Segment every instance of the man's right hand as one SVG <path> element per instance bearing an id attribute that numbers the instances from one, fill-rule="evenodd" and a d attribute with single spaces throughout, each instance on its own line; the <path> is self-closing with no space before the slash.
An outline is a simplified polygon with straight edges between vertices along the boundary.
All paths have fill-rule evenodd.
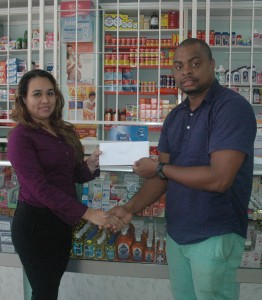
<path id="1" fill-rule="evenodd" d="M 124 206 L 115 206 L 106 213 L 106 214 L 109 218 L 116 218 L 121 220 L 121 228 L 119 228 L 119 224 L 116 226 L 112 224 L 108 224 L 107 227 L 108 229 L 112 231 L 116 231 L 122 229 L 122 228 L 130 223 L 132 219 L 132 213 Z"/>

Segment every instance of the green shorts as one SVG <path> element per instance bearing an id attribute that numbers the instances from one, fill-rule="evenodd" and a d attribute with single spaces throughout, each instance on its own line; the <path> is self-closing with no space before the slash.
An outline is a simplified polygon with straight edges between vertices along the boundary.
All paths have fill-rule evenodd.
<path id="1" fill-rule="evenodd" d="M 172 292 L 175 300 L 234 300 L 239 299 L 240 284 L 236 282 L 236 273 L 241 261 L 245 239 L 238 235 L 233 233 L 220 236 L 216 236 L 195 244 L 179 245 L 168 235 L 166 249 L 170 280 Z"/>

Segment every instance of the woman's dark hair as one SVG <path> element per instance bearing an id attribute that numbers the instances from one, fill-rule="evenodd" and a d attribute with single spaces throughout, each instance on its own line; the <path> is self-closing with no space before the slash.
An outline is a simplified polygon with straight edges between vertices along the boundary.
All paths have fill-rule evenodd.
<path id="1" fill-rule="evenodd" d="M 44 70 L 39 69 L 35 69 L 27 72 L 22 77 L 19 82 L 15 102 L 15 107 L 11 114 L 11 118 L 18 123 L 24 126 L 31 128 L 43 127 L 43 124 L 35 122 L 32 118 L 28 111 L 24 100 L 27 96 L 29 84 L 31 79 L 38 78 L 47 78 L 52 84 L 54 89 L 56 100 L 56 104 L 54 112 L 51 115 L 49 119 L 50 125 L 55 132 L 59 135 L 63 135 L 67 143 L 71 145 L 74 150 L 75 154 L 75 160 L 77 165 L 80 166 L 83 162 L 84 153 L 83 151 L 83 147 L 79 139 L 79 135 L 77 133 L 72 123 L 66 122 L 62 119 L 62 114 L 65 102 L 63 96 L 58 87 L 55 79 L 52 74 Z"/>

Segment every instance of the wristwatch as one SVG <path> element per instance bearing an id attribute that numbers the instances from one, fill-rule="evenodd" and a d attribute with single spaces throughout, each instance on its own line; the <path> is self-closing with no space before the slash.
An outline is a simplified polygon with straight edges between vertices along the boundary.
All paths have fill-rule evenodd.
<path id="1" fill-rule="evenodd" d="M 156 171 L 158 177 L 162 179 L 168 179 L 163 172 L 163 167 L 169 163 L 164 163 L 160 162 L 157 166 Z"/>

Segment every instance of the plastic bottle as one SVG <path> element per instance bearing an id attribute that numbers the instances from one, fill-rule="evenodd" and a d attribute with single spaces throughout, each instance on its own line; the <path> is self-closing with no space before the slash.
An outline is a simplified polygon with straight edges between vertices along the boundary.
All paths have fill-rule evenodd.
<path id="1" fill-rule="evenodd" d="M 116 259 L 116 244 L 117 234 L 114 234 L 108 241 L 107 245 L 106 246 L 106 259 L 110 261 L 112 261 Z"/>
<path id="2" fill-rule="evenodd" d="M 132 253 L 132 257 L 135 262 L 141 262 L 144 258 L 144 250 L 141 241 L 141 233 L 139 232 L 136 234 L 135 243 L 132 244 L 131 249 Z"/>
<path id="3" fill-rule="evenodd" d="M 73 238 L 72 255 L 73 257 L 82 258 L 84 254 L 84 236 L 88 231 L 91 227 L 90 223 L 80 223 L 79 225 L 75 227 L 73 234 Z"/>
<path id="4" fill-rule="evenodd" d="M 259 89 L 253 89 L 253 104 L 259 104 L 260 102 L 260 94 Z"/>
<path id="5" fill-rule="evenodd" d="M 255 45 L 259 45 L 260 35 L 259 31 L 256 29 L 254 29 L 253 38 L 253 44 Z"/>
<path id="6" fill-rule="evenodd" d="M 158 242 L 158 246 L 156 252 L 156 263 L 161 264 L 167 263 L 166 262 L 166 255 L 164 247 L 164 243 L 163 239 L 160 239 Z"/>
<path id="7" fill-rule="evenodd" d="M 231 39 L 231 44 L 232 46 L 236 46 L 236 32 L 232 32 Z"/>
<path id="8" fill-rule="evenodd" d="M 243 84 L 248 83 L 248 68 L 247 70 L 246 66 L 244 66 L 239 69 L 240 75 L 240 83 Z"/>
<path id="9" fill-rule="evenodd" d="M 248 75 L 249 79 L 249 83 L 255 83 L 256 85 L 257 81 L 257 71 L 254 65 L 253 67 L 252 65 L 252 69 L 251 67 L 249 68 L 248 69 L 249 73 Z"/>
<path id="10" fill-rule="evenodd" d="M 235 84 L 239 84 L 240 82 L 240 74 L 238 70 L 234 70 L 233 72 L 232 70 L 232 83 Z"/>
<path id="11" fill-rule="evenodd" d="M 106 258 L 105 243 L 105 239 L 102 235 L 101 237 L 97 239 L 97 241 L 95 249 L 95 258 L 99 260 L 104 260 Z"/>
<path id="12" fill-rule="evenodd" d="M 225 78 L 226 84 L 229 84 L 231 81 L 231 74 L 229 70 L 226 70 L 225 72 L 225 76 L 226 80 Z"/>
<path id="13" fill-rule="evenodd" d="M 223 32 L 221 36 L 221 39 L 222 43 L 221 41 L 222 46 L 228 46 L 229 44 L 229 34 L 227 32 Z"/>
<path id="14" fill-rule="evenodd" d="M 94 227 L 92 231 L 88 233 L 85 239 L 84 244 L 84 258 L 89 259 L 93 259 L 95 256 L 95 242 L 96 242 L 94 238 L 98 232 L 98 226 Z"/>
<path id="15" fill-rule="evenodd" d="M 83 256 L 83 241 L 81 232 L 81 228 L 79 231 L 74 234 L 73 244 L 72 249 L 72 256 L 79 258 L 82 258 Z"/>
<path id="16" fill-rule="evenodd" d="M 149 263 L 153 263 L 154 262 L 155 252 L 153 246 L 152 241 L 151 239 L 147 239 L 147 243 L 144 254 L 144 261 Z"/>
<path id="17" fill-rule="evenodd" d="M 221 41 L 221 32 L 215 32 L 215 45 L 217 46 L 221 46 L 222 42 Z"/>
<path id="18" fill-rule="evenodd" d="M 218 69 L 217 68 L 218 80 L 220 84 L 225 84 L 226 81 L 225 76 L 225 71 L 226 71 L 224 67 L 222 66 L 224 65 L 220 65 Z"/>
<path id="19" fill-rule="evenodd" d="M 128 233 L 129 226 L 125 226 L 121 231 L 121 233 L 117 240 L 116 244 L 117 252 L 117 256 L 120 261 L 125 261 L 130 260 L 131 256 L 131 246 L 133 241 L 131 235 L 126 233 Z"/>
<path id="20" fill-rule="evenodd" d="M 153 13 L 150 20 L 150 29 L 159 29 L 159 20 L 158 16 L 156 12 L 153 12 Z"/>

